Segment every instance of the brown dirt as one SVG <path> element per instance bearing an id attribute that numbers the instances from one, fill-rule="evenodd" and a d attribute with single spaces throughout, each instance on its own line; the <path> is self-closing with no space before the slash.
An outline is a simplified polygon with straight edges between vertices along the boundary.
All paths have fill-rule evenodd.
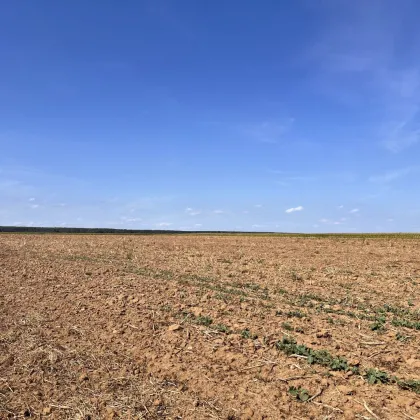
<path id="1" fill-rule="evenodd" d="M 416 419 L 420 412 L 420 395 L 392 383 L 369 384 L 362 374 L 368 369 L 375 368 L 404 379 L 420 380 L 420 332 L 416 327 L 420 320 L 420 279 L 419 240 L 403 239 L 298 238 L 288 237 L 226 236 L 120 236 L 24 235 L 2 234 L 0 240 L 0 418 L 32 417 L 50 419 L 160 419 Z M 284 337 L 294 337 L 299 344 L 346 358 L 350 366 L 360 366 L 360 371 L 336 370 L 321 364 L 310 364 L 310 359 L 287 354 L 275 345 Z M 314 399 L 302 403 L 289 392 L 289 387 L 304 388 Z"/>

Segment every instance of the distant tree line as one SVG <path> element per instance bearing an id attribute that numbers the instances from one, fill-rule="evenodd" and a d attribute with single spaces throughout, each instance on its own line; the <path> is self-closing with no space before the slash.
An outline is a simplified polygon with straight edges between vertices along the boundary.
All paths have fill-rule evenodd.
<path id="1" fill-rule="evenodd" d="M 0 226 L 0 233 L 45 233 L 78 234 L 130 234 L 143 235 L 176 234 L 191 235 L 196 234 L 219 235 L 227 234 L 228 235 L 252 235 L 275 236 L 301 237 L 332 238 L 359 238 L 363 239 L 368 238 L 401 238 L 420 239 L 420 233 L 319 233 L 315 234 L 311 233 L 272 232 L 228 231 L 192 231 L 170 230 L 148 230 L 126 229 L 98 228 L 62 227 L 45 227 L 23 226 Z"/>
<path id="2" fill-rule="evenodd" d="M 181 233 L 185 233 L 181 231 L 152 230 L 121 229 L 103 228 L 91 228 L 69 227 L 45 227 L 23 226 L 0 226 L 0 232 L 23 233 L 74 233 L 97 234 L 160 234 Z"/>
<path id="3" fill-rule="evenodd" d="M 98 228 L 63 227 L 45 227 L 23 226 L 0 226 L 0 232 L 7 233 L 61 233 L 84 234 L 137 234 L 141 235 L 156 234 L 221 234 L 247 233 L 246 232 L 228 231 L 191 231 L 169 230 L 148 230 L 126 229 Z"/>

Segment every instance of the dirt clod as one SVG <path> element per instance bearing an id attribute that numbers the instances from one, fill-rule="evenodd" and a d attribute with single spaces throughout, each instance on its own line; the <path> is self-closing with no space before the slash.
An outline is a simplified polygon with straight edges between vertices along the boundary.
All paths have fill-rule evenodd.
<path id="1" fill-rule="evenodd" d="M 336 387 L 339 391 L 345 395 L 351 395 L 355 393 L 355 392 L 354 388 L 349 386 L 344 385 L 340 385 Z"/>
<path id="2" fill-rule="evenodd" d="M 79 381 L 81 382 L 90 380 L 89 379 L 89 378 L 88 374 L 84 372 L 85 373 L 82 373 L 79 377 Z"/>
<path id="3" fill-rule="evenodd" d="M 170 325 L 168 328 L 168 331 L 177 331 L 181 329 L 182 327 L 178 324 L 172 324 L 174 325 Z"/>

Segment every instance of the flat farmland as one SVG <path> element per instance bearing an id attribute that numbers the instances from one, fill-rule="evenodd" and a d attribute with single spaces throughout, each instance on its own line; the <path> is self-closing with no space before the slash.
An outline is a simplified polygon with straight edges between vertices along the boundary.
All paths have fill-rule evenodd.
<path id="1" fill-rule="evenodd" d="M 389 237 L 379 238 L 206 235 L 117 236 L 107 235 L 35 235 L 1 234 L 0 239 L 0 418 L 97 419 L 419 419 L 420 408 L 420 239 Z"/>

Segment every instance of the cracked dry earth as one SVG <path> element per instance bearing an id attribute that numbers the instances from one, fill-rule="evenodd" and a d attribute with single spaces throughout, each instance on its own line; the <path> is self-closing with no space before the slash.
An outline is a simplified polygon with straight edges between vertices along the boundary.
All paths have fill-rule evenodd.
<path id="1" fill-rule="evenodd" d="M 419 240 L 397 238 L 379 239 L 285 237 L 281 236 L 223 236 L 175 235 L 149 236 L 27 235 L 1 234 L 0 242 L 0 418 L 89 419 L 419 419 L 420 407 L 420 304 L 419 289 L 420 279 Z"/>

